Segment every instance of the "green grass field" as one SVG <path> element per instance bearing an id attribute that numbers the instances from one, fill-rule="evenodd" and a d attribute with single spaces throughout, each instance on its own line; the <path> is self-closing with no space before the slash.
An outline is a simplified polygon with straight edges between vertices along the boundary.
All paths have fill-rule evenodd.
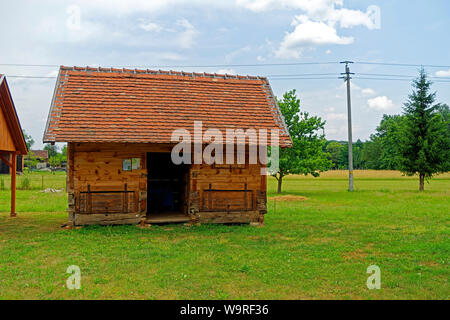
<path id="1" fill-rule="evenodd" d="M 35 190 L 18 191 L 18 218 L 9 218 L 9 190 L 0 190 L 0 299 L 280 299 L 449 299 L 450 209 L 450 174 L 438 177 L 426 185 L 426 192 L 418 193 L 418 179 L 405 177 L 396 172 L 356 171 L 356 193 L 347 192 L 346 172 L 329 172 L 317 179 L 293 176 L 284 180 L 284 197 L 277 198 L 275 194 L 275 180 L 269 179 L 269 210 L 264 227 L 211 225 L 189 227 L 182 225 L 152 226 L 143 230 L 136 226 L 90 227 L 68 230 L 59 228 L 66 220 L 65 208 L 67 199 L 65 193 L 40 193 L 39 188 L 40 175 L 32 176 Z M 82 277 L 80 290 L 68 290 L 65 286 L 67 277 L 66 268 L 71 265 L 79 265 Z M 381 268 L 381 290 L 368 290 L 366 268 L 373 263 Z M 46 174 L 47 187 L 64 188 L 65 175 Z M 8 176 L 3 176 L 6 189 L 9 185 Z"/>

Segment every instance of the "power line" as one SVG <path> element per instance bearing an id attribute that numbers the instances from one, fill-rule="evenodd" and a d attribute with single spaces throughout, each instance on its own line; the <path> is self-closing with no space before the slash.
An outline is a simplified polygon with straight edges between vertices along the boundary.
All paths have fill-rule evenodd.
<path id="1" fill-rule="evenodd" d="M 337 74 L 335 73 L 315 73 L 317 74 L 311 73 L 307 73 L 309 74 L 291 74 L 273 75 L 268 75 L 265 77 L 295 77 L 312 76 L 334 76 Z"/>
<path id="2" fill-rule="evenodd" d="M 58 77 L 46 76 L 36 76 L 20 75 L 7 75 L 7 78 L 23 78 L 40 79 L 55 79 Z"/>
<path id="3" fill-rule="evenodd" d="M 270 80 L 324 80 L 337 79 L 337 73 L 298 73 L 296 74 L 281 74 L 267 75 L 265 76 L 272 79 Z M 379 73 L 357 73 L 354 79 L 373 80 L 378 80 L 401 81 L 411 81 L 417 77 L 414 75 L 397 74 Z M 23 75 L 9 75 L 8 78 L 17 78 L 40 79 L 53 79 L 57 77 L 53 76 L 45 76 Z M 433 82 L 450 82 L 450 77 L 428 76 Z"/>
<path id="4" fill-rule="evenodd" d="M 267 77 L 271 78 L 271 81 L 286 80 L 335 80 L 340 78 L 338 77 L 324 77 L 326 76 L 318 77 L 309 77 L 315 74 L 306 74 L 304 75 L 297 75 L 289 76 L 291 75 L 267 76 Z M 408 76 L 408 78 L 389 78 L 375 77 L 377 78 L 371 77 L 359 77 L 357 74 L 353 79 L 364 80 L 373 80 L 396 81 L 405 81 L 410 82 L 414 80 L 414 76 Z M 58 77 L 44 76 L 40 76 L 18 75 L 5 75 L 9 78 L 37 79 L 55 79 Z M 450 79 L 448 78 L 433 77 L 431 82 L 444 83 L 450 83 Z M 316 75 L 322 75 L 321 73 Z"/>
<path id="5" fill-rule="evenodd" d="M 151 67 L 158 68 L 204 68 L 215 67 L 213 68 L 222 67 L 255 67 L 278 66 L 283 66 L 306 65 L 322 65 L 335 64 L 338 62 L 300 62 L 298 63 L 270 63 L 248 64 L 227 64 L 205 65 L 159 65 L 161 66 L 153 65 L 147 66 L 143 65 L 125 66 L 123 67 L 128 67 L 132 68 L 143 67 L 147 68 Z M 115 67 L 120 67 L 119 65 Z"/>
<path id="6" fill-rule="evenodd" d="M 0 63 L 0 66 L 9 66 L 30 67 L 60 67 L 60 65 L 46 64 L 28 64 L 10 63 Z"/>
<path id="7" fill-rule="evenodd" d="M 340 78 L 336 77 L 310 77 L 312 78 L 304 77 L 295 77 L 291 78 L 272 78 L 271 81 L 284 80 L 337 80 Z"/>
<path id="8" fill-rule="evenodd" d="M 269 63 L 247 64 L 224 64 L 202 65 L 114 65 L 110 66 L 116 68 L 120 67 L 127 68 L 180 68 L 203 68 L 234 67 L 254 67 L 277 66 L 283 66 L 306 65 L 320 65 L 337 64 L 340 62 L 297 62 L 293 63 Z M 4 63 L 0 63 L 0 66 L 12 66 L 27 67 L 25 66 L 34 67 L 60 67 L 60 65 L 48 64 L 22 64 Z"/>
<path id="9" fill-rule="evenodd" d="M 386 74 L 364 73 L 356 73 L 356 75 L 370 76 L 373 77 L 401 77 L 414 79 L 418 76 L 414 75 L 406 75 L 390 74 Z M 272 75 L 267 75 L 267 77 L 294 77 L 313 76 L 332 76 L 337 74 L 335 73 L 322 73 L 314 74 L 310 73 L 312 74 L 294 74 Z M 450 80 L 450 77 L 449 77 L 428 76 L 428 78 L 432 79 L 443 80 Z"/>
<path id="10" fill-rule="evenodd" d="M 307 80 L 316 79 L 339 79 L 336 77 L 311 77 L 309 76 L 313 76 L 336 75 L 331 73 L 329 74 L 307 74 L 285 75 L 270 75 L 266 77 L 275 77 L 271 80 L 286 80 L 305 79 L 309 79 Z M 21 78 L 42 79 L 55 79 L 58 77 L 54 76 L 41 76 L 19 75 L 6 75 L 8 79 L 9 78 Z"/>
<path id="11" fill-rule="evenodd" d="M 292 77 L 281 76 L 272 78 L 272 80 L 323 80 L 338 79 L 338 77 L 308 77 L 311 75 L 315 75 L 313 74 L 306 74 L 305 76 L 301 75 L 296 75 Z M 36 79 L 55 79 L 58 77 L 46 76 L 39 76 L 19 75 L 6 75 L 7 78 L 15 78 Z M 323 75 L 321 74 L 316 74 L 319 75 Z M 266 76 L 269 77 L 273 77 L 271 76 Z"/>
<path id="12" fill-rule="evenodd" d="M 389 74 L 384 74 L 368 73 L 358 73 L 358 75 L 373 76 L 379 76 L 396 77 L 404 77 L 413 78 L 417 76 L 409 75 L 405 75 Z"/>
<path id="13" fill-rule="evenodd" d="M 386 74 L 368 73 L 357 73 L 358 75 L 369 76 L 374 76 L 379 77 L 377 76 L 384 77 L 402 77 L 411 78 L 415 78 L 418 76 L 416 75 L 406 75 L 390 74 Z M 429 76 L 428 76 L 428 78 L 445 79 L 450 79 L 450 77 Z"/>
<path id="14" fill-rule="evenodd" d="M 410 82 L 415 79 L 396 78 L 380 78 L 364 77 L 360 77 L 356 76 L 355 79 L 368 80 L 377 80 L 394 81 L 406 81 Z M 432 79 L 432 82 L 439 82 L 446 83 L 450 82 L 450 79 L 446 80 L 438 80 Z"/>
<path id="15" fill-rule="evenodd" d="M 437 68 L 450 68 L 450 65 L 436 65 L 416 64 L 408 64 L 396 63 L 392 63 L 372 62 L 367 62 L 357 61 L 356 64 L 375 65 L 395 66 L 404 67 L 418 67 Z"/>
<path id="16" fill-rule="evenodd" d="M 131 65 L 113 65 L 110 67 L 118 67 L 135 68 L 140 67 L 151 68 L 149 67 L 158 68 L 191 68 L 198 67 L 196 68 L 230 67 L 254 67 L 277 66 L 284 66 L 307 65 L 322 65 L 339 64 L 339 61 L 327 61 L 325 62 L 303 62 L 281 63 L 268 63 L 246 64 L 222 64 L 200 65 Z M 442 65 L 420 64 L 388 63 L 390 62 L 376 62 L 356 61 L 355 64 L 372 65 L 396 66 L 403 67 L 417 67 L 440 68 L 450 68 L 450 65 Z M 60 67 L 60 65 L 54 64 L 37 64 L 15 63 L 0 63 L 0 66 L 32 67 Z"/>

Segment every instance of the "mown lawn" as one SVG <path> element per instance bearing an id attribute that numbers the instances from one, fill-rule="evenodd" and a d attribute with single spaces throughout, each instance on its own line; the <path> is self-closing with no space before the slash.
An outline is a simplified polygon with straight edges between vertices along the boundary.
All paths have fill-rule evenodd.
<path id="1" fill-rule="evenodd" d="M 61 229 L 60 225 L 66 221 L 66 197 L 64 193 L 42 193 L 38 190 L 18 191 L 18 218 L 8 218 L 9 190 L 0 191 L 0 299 L 120 299 L 402 299 L 449 299 L 450 209 L 450 174 L 441 176 L 427 184 L 425 193 L 418 193 L 418 179 L 402 177 L 398 172 L 356 172 L 356 193 L 347 193 L 346 172 L 330 172 L 317 179 L 296 176 L 287 178 L 284 183 L 285 197 L 275 201 L 275 180 L 269 179 L 269 213 L 264 227 L 209 225 L 187 227 L 183 225 L 153 226 L 145 230 L 136 226 L 92 227 L 70 230 Z M 366 286 L 366 268 L 373 263 L 381 268 L 381 290 L 368 290 Z M 69 265 L 79 265 L 82 275 L 80 290 L 69 290 L 64 286 L 67 278 L 66 270 Z M 55 184 L 64 188 L 64 175 L 56 175 Z"/>

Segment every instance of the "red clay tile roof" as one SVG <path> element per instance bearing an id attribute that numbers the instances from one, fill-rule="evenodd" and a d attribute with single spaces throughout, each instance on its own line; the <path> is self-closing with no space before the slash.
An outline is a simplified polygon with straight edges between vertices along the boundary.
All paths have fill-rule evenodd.
<path id="1" fill-rule="evenodd" d="M 292 143 L 267 78 L 258 77 L 163 71 L 98 68 L 62 67 L 59 74 L 44 136 L 44 142 L 124 142 L 147 143 L 171 143 L 171 133 L 176 129 L 187 129 L 193 134 L 193 121 L 203 121 L 203 130 L 210 128 L 222 130 L 228 129 L 280 129 L 280 146 L 289 147 Z"/>

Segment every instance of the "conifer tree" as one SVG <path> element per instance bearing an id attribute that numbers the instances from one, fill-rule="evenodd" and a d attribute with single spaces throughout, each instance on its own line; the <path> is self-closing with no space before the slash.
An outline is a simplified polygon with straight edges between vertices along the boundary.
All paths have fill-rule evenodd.
<path id="1" fill-rule="evenodd" d="M 404 173 L 410 176 L 417 174 L 419 175 L 419 190 L 424 191 L 424 181 L 430 179 L 434 174 L 445 172 L 449 170 L 450 148 L 450 143 L 445 121 L 438 109 L 439 105 L 434 105 L 436 94 L 430 92 L 432 82 L 428 80 L 427 75 L 422 68 L 418 77 L 413 83 L 413 91 L 408 100 L 404 105 L 405 124 L 404 124 L 402 138 L 399 145 L 400 157 L 400 170 Z"/>

